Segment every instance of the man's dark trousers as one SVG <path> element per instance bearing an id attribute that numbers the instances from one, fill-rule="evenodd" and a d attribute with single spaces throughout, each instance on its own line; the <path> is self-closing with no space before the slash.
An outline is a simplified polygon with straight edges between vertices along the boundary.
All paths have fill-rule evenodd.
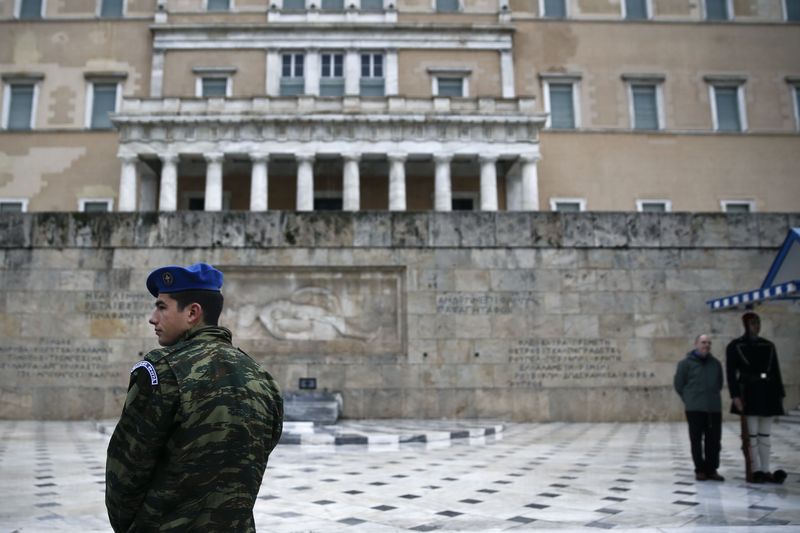
<path id="1" fill-rule="evenodd" d="M 695 467 L 695 471 L 710 474 L 716 471 L 719 466 L 722 414 L 718 412 L 708 412 L 686 411 L 686 417 L 688 422 L 692 456 Z"/>

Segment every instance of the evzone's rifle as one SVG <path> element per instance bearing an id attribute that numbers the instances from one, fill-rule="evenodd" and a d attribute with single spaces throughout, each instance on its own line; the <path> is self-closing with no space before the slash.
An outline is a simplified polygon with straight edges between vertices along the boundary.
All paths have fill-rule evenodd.
<path id="1" fill-rule="evenodd" d="M 741 427 L 741 438 L 742 444 L 741 448 L 744 456 L 745 464 L 745 478 L 748 483 L 753 482 L 753 477 L 751 457 L 752 450 L 751 449 L 749 433 L 746 416 L 743 414 L 740 415 Z"/>

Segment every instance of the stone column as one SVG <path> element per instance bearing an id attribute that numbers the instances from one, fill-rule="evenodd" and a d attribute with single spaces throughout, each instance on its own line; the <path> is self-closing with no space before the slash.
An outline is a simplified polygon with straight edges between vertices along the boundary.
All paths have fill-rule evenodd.
<path id="1" fill-rule="evenodd" d="M 481 195 L 480 199 L 482 211 L 498 211 L 498 201 L 496 167 L 497 156 L 491 155 L 483 155 L 479 157 L 480 163 L 480 187 Z"/>
<path id="2" fill-rule="evenodd" d="M 526 155 L 520 156 L 521 163 L 522 185 L 522 210 L 527 211 L 539 211 L 539 206 L 538 180 L 537 167 L 537 163 L 540 158 L 538 155 Z"/>
<path id="3" fill-rule="evenodd" d="M 223 184 L 222 165 L 225 154 L 219 153 L 206 153 L 205 158 L 207 163 L 206 174 L 205 201 L 204 211 L 218 211 L 222 210 L 222 192 Z"/>
<path id="4" fill-rule="evenodd" d="M 252 162 L 251 175 L 250 207 L 250 211 L 261 212 L 268 210 L 268 164 L 269 154 L 254 154 L 250 157 Z"/>
<path id="5" fill-rule="evenodd" d="M 346 153 L 342 155 L 344 159 L 343 180 L 343 211 L 358 211 L 360 208 L 360 183 L 359 166 L 360 154 Z"/>
<path id="6" fill-rule="evenodd" d="M 434 154 L 435 168 L 435 198 L 434 207 L 436 211 L 452 211 L 452 195 L 450 165 L 452 160 L 452 154 Z"/>
<path id="7" fill-rule="evenodd" d="M 297 211 L 313 211 L 314 201 L 314 177 L 313 172 L 314 154 L 297 154 L 297 175 L 296 208 Z"/>
<path id="8" fill-rule="evenodd" d="M 501 68 L 502 90 L 502 98 L 515 98 L 515 90 L 514 67 L 512 51 L 510 50 L 503 50 L 501 53 Z"/>
<path id="9" fill-rule="evenodd" d="M 119 191 L 118 204 L 118 211 L 125 212 L 136 211 L 137 187 L 137 171 L 138 155 L 128 155 L 119 156 L 122 162 Z"/>
<path id="10" fill-rule="evenodd" d="M 320 55 L 318 49 L 307 49 L 304 61 L 304 93 L 307 95 L 319 96 L 320 92 L 320 77 L 321 73 L 320 68 Z"/>
<path id="11" fill-rule="evenodd" d="M 389 175 L 389 211 L 403 211 L 407 210 L 406 191 L 405 161 L 408 155 L 404 153 L 391 153 L 387 155 L 390 164 Z"/>
<path id="12" fill-rule="evenodd" d="M 177 208 L 177 164 L 179 158 L 177 154 L 168 154 L 161 156 L 162 164 L 159 199 L 159 211 L 175 211 Z"/>
<path id="13" fill-rule="evenodd" d="M 345 96 L 358 96 L 360 93 L 360 77 L 361 73 L 360 68 L 360 57 L 358 49 L 349 49 L 346 51 L 345 62 Z"/>
<path id="14" fill-rule="evenodd" d="M 384 67 L 385 89 L 385 96 L 395 96 L 399 94 L 399 82 L 398 59 L 398 53 L 396 49 L 386 49 Z"/>

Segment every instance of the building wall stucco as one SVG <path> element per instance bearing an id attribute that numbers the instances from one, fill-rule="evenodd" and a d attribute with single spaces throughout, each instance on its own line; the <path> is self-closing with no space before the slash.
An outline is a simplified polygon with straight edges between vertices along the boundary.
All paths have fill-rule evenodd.
<path id="1" fill-rule="evenodd" d="M 572 73 L 580 75 L 580 102 L 583 127 L 610 128 L 630 128 L 626 82 L 622 78 L 622 74 L 655 74 L 663 76 L 664 112 L 667 130 L 711 130 L 712 122 L 706 75 L 737 75 L 743 77 L 749 131 L 795 131 L 796 125 L 790 88 L 783 78 L 800 71 L 800 59 L 791 51 L 800 47 L 800 33 L 793 27 L 770 27 L 768 32 L 760 25 L 735 28 L 723 25 L 708 26 L 701 35 L 693 26 L 666 24 L 564 24 L 557 21 L 519 22 L 520 31 L 515 35 L 514 59 L 517 72 L 516 83 L 518 94 L 535 96 L 541 105 L 543 101 L 540 75 L 550 73 Z M 607 40 L 610 32 L 627 34 L 630 38 Z M 659 57 L 658 66 L 653 66 L 652 57 Z M 595 44 L 605 41 L 603 47 Z"/>
<path id="2" fill-rule="evenodd" d="M 493 96 L 498 98 L 502 93 L 500 75 L 500 58 L 498 52 L 484 51 L 450 51 L 402 50 L 398 54 L 399 71 L 410 74 L 400 77 L 399 92 L 410 97 L 429 97 L 433 95 L 432 88 L 432 78 L 437 74 L 431 74 L 427 69 L 456 68 L 470 69 L 471 73 L 468 77 L 469 89 L 469 97 Z"/>
<path id="3" fill-rule="evenodd" d="M 230 51 L 208 50 L 176 50 L 165 53 L 164 97 L 195 97 L 195 84 L 197 79 L 203 75 L 194 73 L 193 68 L 236 68 L 235 72 L 231 73 L 232 87 L 232 98 L 260 96 L 265 94 L 266 60 L 266 54 L 264 50 L 240 50 Z"/>
<path id="4" fill-rule="evenodd" d="M 343 393 L 345 418 L 452 418 L 495 417 L 520 421 L 629 421 L 682 419 L 682 405 L 672 389 L 673 370 L 700 332 L 712 335 L 716 356 L 724 359 L 724 344 L 740 334 L 739 312 L 709 312 L 705 300 L 759 285 L 789 227 L 800 225 L 798 214 L 722 215 L 463 213 L 295 213 L 55 214 L 0 214 L 0 418 L 86 419 L 116 416 L 124 399 L 130 367 L 156 345 L 146 318 L 153 304 L 143 285 L 147 273 L 158 266 L 206 261 L 220 267 L 226 274 L 226 310 L 220 322 L 233 330 L 235 343 L 250 353 L 275 375 L 284 391 L 295 391 L 299 377 L 317 377 L 319 387 Z M 797 302 L 775 302 L 759 307 L 765 336 L 777 343 L 789 409 L 800 401 L 797 321 L 800 311 Z M 270 318 L 275 307 L 328 313 L 325 323 L 290 334 Z"/>
<path id="5" fill-rule="evenodd" d="M 800 212 L 800 182 L 793 177 L 799 160 L 797 137 L 791 135 L 737 136 L 679 135 L 583 134 L 580 139 L 583 155 L 574 155 L 575 134 L 567 132 L 544 132 L 541 138 L 543 154 L 549 154 L 540 163 L 540 201 L 544 207 L 552 196 L 583 197 L 592 199 L 586 207 L 590 210 L 626 210 L 635 208 L 635 199 L 671 199 L 673 211 L 718 211 L 721 199 L 756 200 L 756 210 L 763 210 L 763 201 L 781 211 Z M 753 188 L 763 174 L 776 180 L 774 195 Z M 626 164 L 621 166 L 611 154 L 626 153 Z M 717 176 L 714 180 L 707 180 L 708 175 Z"/>

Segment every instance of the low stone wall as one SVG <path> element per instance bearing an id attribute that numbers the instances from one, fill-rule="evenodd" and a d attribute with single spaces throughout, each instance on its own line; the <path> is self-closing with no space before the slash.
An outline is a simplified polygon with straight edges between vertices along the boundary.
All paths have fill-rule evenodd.
<path id="1" fill-rule="evenodd" d="M 790 226 L 800 226 L 800 214 L 719 215 L 715 214 L 531 213 L 399 213 L 181 212 L 117 214 L 0 214 L 0 418 L 114 418 L 120 411 L 131 365 L 157 345 L 147 320 L 153 301 L 143 285 L 148 271 L 159 266 L 207 261 L 224 270 L 226 306 L 221 322 L 234 331 L 234 342 L 263 363 L 287 391 L 297 390 L 299 378 L 316 378 L 319 389 L 341 392 L 345 418 L 456 418 L 489 417 L 516 420 L 616 421 L 680 419 L 682 407 L 671 387 L 674 368 L 699 332 L 711 333 L 716 354 L 724 360 L 724 344 L 740 333 L 739 312 L 709 312 L 706 299 L 759 286 Z M 799 304 L 778 301 L 761 307 L 763 334 L 778 344 L 789 408 L 800 400 Z"/>

